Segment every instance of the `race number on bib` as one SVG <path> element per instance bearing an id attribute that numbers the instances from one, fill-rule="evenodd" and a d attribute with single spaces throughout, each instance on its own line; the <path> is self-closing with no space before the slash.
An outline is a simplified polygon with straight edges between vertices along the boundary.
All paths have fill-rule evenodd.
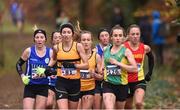
<path id="1" fill-rule="evenodd" d="M 32 69 L 32 79 L 36 79 L 45 78 L 46 77 L 45 74 L 40 74 L 42 75 L 37 74 L 36 69 Z"/>
<path id="2" fill-rule="evenodd" d="M 121 70 L 119 66 L 113 65 L 107 65 L 106 70 L 107 68 L 107 75 L 113 75 L 117 76 L 121 74 Z"/>
<path id="3" fill-rule="evenodd" d="M 81 78 L 83 79 L 87 79 L 91 78 L 91 76 L 88 70 L 80 70 Z"/>
<path id="4" fill-rule="evenodd" d="M 75 75 L 77 72 L 78 71 L 74 68 L 62 68 L 62 75 L 64 76 L 71 75 Z"/>

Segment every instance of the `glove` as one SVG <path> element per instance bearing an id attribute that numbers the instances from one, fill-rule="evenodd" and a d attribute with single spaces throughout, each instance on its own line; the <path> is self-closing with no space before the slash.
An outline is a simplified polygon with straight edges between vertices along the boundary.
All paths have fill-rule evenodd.
<path id="1" fill-rule="evenodd" d="M 57 71 L 49 66 L 47 66 L 44 72 L 46 76 L 56 75 L 57 73 Z"/>
<path id="2" fill-rule="evenodd" d="M 45 74 L 47 76 L 56 75 L 57 72 L 52 68 L 49 66 L 45 67 L 47 68 L 42 68 L 40 67 L 36 68 L 36 71 L 38 75 L 44 75 Z"/>
<path id="3" fill-rule="evenodd" d="M 27 85 L 29 84 L 30 80 L 30 78 L 29 80 L 30 76 L 22 75 L 21 77 L 24 84 Z"/>
<path id="4" fill-rule="evenodd" d="M 64 62 L 62 62 L 63 67 L 66 68 L 76 68 L 74 63 Z"/>
<path id="5" fill-rule="evenodd" d="M 45 68 L 37 67 L 36 69 L 36 73 L 41 76 L 42 75 L 46 74 L 45 73 L 46 68 L 45 70 Z"/>
<path id="6" fill-rule="evenodd" d="M 150 72 L 148 72 L 145 77 L 145 80 L 149 82 L 151 79 L 151 77 Z"/>

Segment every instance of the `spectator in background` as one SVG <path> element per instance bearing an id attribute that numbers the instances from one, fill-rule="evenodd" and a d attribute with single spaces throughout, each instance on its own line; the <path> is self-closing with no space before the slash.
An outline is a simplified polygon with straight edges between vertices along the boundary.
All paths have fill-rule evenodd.
<path id="1" fill-rule="evenodd" d="M 124 18 L 122 12 L 122 10 L 117 6 L 115 6 L 113 10 L 112 20 L 112 24 L 111 27 L 114 27 L 116 25 L 121 25 L 119 26 L 124 27 Z"/>
<path id="2" fill-rule="evenodd" d="M 61 12 L 60 12 L 58 17 L 56 19 L 56 29 L 59 30 L 62 23 L 63 24 L 68 23 L 69 22 L 69 18 L 67 17 L 65 12 L 63 11 Z"/>
<path id="3" fill-rule="evenodd" d="M 18 2 L 16 0 L 12 0 L 10 4 L 10 12 L 12 20 L 15 26 L 17 24 L 16 15 L 16 14 L 18 7 Z"/>
<path id="4" fill-rule="evenodd" d="M 153 16 L 152 29 L 152 39 L 153 43 L 152 41 L 155 50 L 156 58 L 157 61 L 160 65 L 163 64 L 163 52 L 165 41 L 165 36 L 164 38 L 163 34 L 160 33 L 162 26 L 163 23 L 160 18 L 160 12 L 158 11 L 153 11 L 152 16 Z M 165 32 L 164 30 L 163 32 Z"/>
<path id="5" fill-rule="evenodd" d="M 24 32 L 23 31 L 24 23 L 25 18 L 24 13 L 23 9 L 24 11 L 23 6 L 23 5 L 24 4 L 20 3 L 17 8 L 16 15 L 17 27 L 20 33 Z"/>
<path id="6" fill-rule="evenodd" d="M 149 45 L 151 45 L 151 40 L 152 42 L 151 35 L 152 31 L 151 24 L 149 21 L 149 16 L 146 15 L 142 17 L 141 16 L 139 24 L 141 31 L 141 40 L 144 44 Z"/>

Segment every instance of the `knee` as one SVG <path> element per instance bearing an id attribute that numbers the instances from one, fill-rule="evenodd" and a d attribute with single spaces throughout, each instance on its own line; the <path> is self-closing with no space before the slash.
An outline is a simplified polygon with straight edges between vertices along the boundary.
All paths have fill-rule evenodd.
<path id="1" fill-rule="evenodd" d="M 132 109 L 133 108 L 132 103 L 126 103 L 125 105 L 125 109 Z"/>
<path id="2" fill-rule="evenodd" d="M 53 102 L 49 102 L 51 101 L 47 102 L 46 108 L 51 109 L 52 109 L 53 105 Z"/>
<path id="3" fill-rule="evenodd" d="M 139 109 L 143 107 L 143 102 L 136 102 L 135 104 L 136 108 L 140 108 Z"/>

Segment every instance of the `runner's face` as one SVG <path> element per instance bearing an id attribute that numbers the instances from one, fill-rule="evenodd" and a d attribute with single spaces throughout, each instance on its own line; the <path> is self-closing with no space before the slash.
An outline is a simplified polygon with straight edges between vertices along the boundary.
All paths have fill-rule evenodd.
<path id="1" fill-rule="evenodd" d="M 67 42 L 72 40 L 73 34 L 71 29 L 69 28 L 63 28 L 61 35 L 62 35 L 62 40 Z"/>
<path id="2" fill-rule="evenodd" d="M 109 39 L 110 37 L 108 32 L 104 31 L 103 30 L 100 34 L 99 38 L 102 45 L 107 46 L 109 43 Z"/>
<path id="3" fill-rule="evenodd" d="M 46 39 L 44 35 L 45 34 L 39 33 L 37 33 L 34 38 L 35 44 L 37 47 L 43 47 L 45 45 Z"/>
<path id="4" fill-rule="evenodd" d="M 140 42 L 140 32 L 139 28 L 135 27 L 134 27 L 130 29 L 129 36 L 130 39 L 129 40 L 134 44 L 138 44 L 136 43 Z"/>
<path id="5" fill-rule="evenodd" d="M 113 29 L 113 33 L 111 38 L 113 43 L 113 45 L 114 45 L 118 46 L 122 44 L 124 40 L 123 30 L 119 29 L 115 29 L 114 31 Z"/>
<path id="6" fill-rule="evenodd" d="M 87 33 L 83 34 L 81 36 L 81 42 L 85 50 L 87 50 L 91 48 L 92 44 L 91 34 Z"/>
<path id="7" fill-rule="evenodd" d="M 62 36 L 61 38 L 60 32 L 56 32 L 53 34 L 53 38 L 52 41 L 53 45 L 60 43 L 62 40 Z"/>

